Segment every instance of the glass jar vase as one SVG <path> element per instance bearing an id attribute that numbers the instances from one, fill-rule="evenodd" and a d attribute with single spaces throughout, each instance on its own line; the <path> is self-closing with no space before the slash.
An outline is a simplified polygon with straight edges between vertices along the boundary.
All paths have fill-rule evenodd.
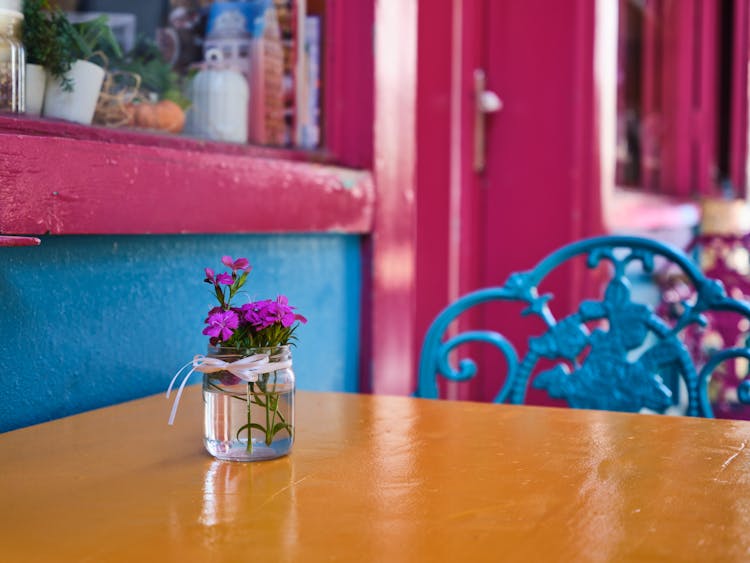
<path id="1" fill-rule="evenodd" d="M 25 51 L 21 35 L 23 16 L 20 11 L 6 8 L 4 3 L 0 3 L 0 111 L 7 111 L 21 113 L 25 111 Z M 12 4 L 16 7 L 20 8 L 20 2 Z"/>
<path id="2" fill-rule="evenodd" d="M 208 452 L 220 460 L 251 461 L 271 459 L 286 455 L 290 452 L 294 439 L 294 409 L 295 377 L 292 368 L 292 354 L 289 346 L 245 349 L 209 347 L 207 357 L 221 360 L 230 365 L 226 370 L 203 374 L 204 421 L 204 444 Z"/>

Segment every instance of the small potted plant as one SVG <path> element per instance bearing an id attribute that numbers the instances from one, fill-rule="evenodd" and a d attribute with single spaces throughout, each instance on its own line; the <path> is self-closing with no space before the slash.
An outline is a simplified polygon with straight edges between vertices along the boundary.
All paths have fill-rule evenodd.
<path id="1" fill-rule="evenodd" d="M 26 51 L 26 114 L 41 115 L 48 73 L 54 79 L 59 80 L 67 90 L 72 88 L 72 81 L 66 76 L 75 60 L 72 37 L 68 29 L 70 25 L 63 11 L 51 7 L 48 0 L 25 0 L 23 6 L 24 23 L 23 28 L 23 41 Z"/>
<path id="2" fill-rule="evenodd" d="M 48 82 L 44 99 L 43 116 L 59 118 L 84 124 L 91 124 L 105 74 L 105 69 L 92 61 L 96 60 L 106 65 L 108 53 L 115 56 L 121 56 L 121 50 L 108 24 L 107 17 L 103 15 L 88 21 L 72 24 L 62 15 L 65 23 L 59 22 L 60 43 L 70 48 L 69 55 L 72 60 L 68 71 L 61 76 L 55 76 L 49 69 Z"/>

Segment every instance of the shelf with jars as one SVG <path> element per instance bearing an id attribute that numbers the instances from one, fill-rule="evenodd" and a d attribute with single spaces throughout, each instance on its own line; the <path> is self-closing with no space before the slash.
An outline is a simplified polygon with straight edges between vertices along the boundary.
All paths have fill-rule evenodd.
<path id="1" fill-rule="evenodd" d="M 81 33 L 104 22 L 118 44 L 106 44 L 106 34 L 90 34 L 89 52 L 106 71 L 89 126 L 87 120 L 45 117 L 46 98 L 39 116 L 6 109 L 0 115 L 0 234 L 218 233 L 223 232 L 371 232 L 375 194 L 372 175 L 373 62 L 371 36 L 373 3 L 355 6 L 342 0 L 250 0 L 243 2 L 163 1 L 157 19 L 142 24 L 142 14 L 159 11 L 152 2 L 117 2 L 28 0 L 23 9 L 42 6 L 46 19 L 65 16 L 66 24 Z M 300 92 L 299 70 L 291 82 L 285 74 L 302 51 L 289 34 L 290 25 L 318 34 L 315 107 Z M 298 104 L 306 102 L 308 125 L 305 130 Z M 46 68 L 47 85 L 60 77 Z M 260 205 L 278 212 L 248 213 Z"/>

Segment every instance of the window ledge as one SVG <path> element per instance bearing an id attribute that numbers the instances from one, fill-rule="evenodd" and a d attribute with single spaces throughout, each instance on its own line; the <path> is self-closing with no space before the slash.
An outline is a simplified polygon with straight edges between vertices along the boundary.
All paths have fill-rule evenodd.
<path id="1" fill-rule="evenodd" d="M 371 231 L 374 202 L 374 187 L 371 172 L 334 166 L 326 154 L 251 146 L 223 144 L 163 135 L 154 135 L 2 115 L 0 119 L 0 234 L 121 234 L 313 232 L 366 233 Z"/>

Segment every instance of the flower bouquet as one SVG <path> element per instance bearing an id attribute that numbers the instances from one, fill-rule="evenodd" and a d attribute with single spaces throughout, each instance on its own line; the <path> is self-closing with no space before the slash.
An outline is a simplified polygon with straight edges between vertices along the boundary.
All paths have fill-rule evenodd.
<path id="1" fill-rule="evenodd" d="M 173 423 L 180 397 L 190 375 L 196 371 L 203 372 L 204 420 L 204 444 L 209 453 L 220 459 L 247 461 L 275 458 L 289 453 L 294 439 L 294 395 L 295 387 L 291 349 L 294 344 L 296 328 L 307 319 L 295 312 L 285 296 L 279 295 L 275 300 L 251 301 L 237 307 L 233 302 L 245 284 L 251 268 L 247 259 L 224 256 L 221 261 L 230 271 L 217 274 L 210 268 L 205 269 L 205 282 L 211 285 L 218 304 L 207 313 L 203 334 L 209 336 L 208 354 L 196 356 L 177 373 L 170 384 L 167 397 L 181 372 L 192 366 L 179 387 L 169 422 Z"/>

